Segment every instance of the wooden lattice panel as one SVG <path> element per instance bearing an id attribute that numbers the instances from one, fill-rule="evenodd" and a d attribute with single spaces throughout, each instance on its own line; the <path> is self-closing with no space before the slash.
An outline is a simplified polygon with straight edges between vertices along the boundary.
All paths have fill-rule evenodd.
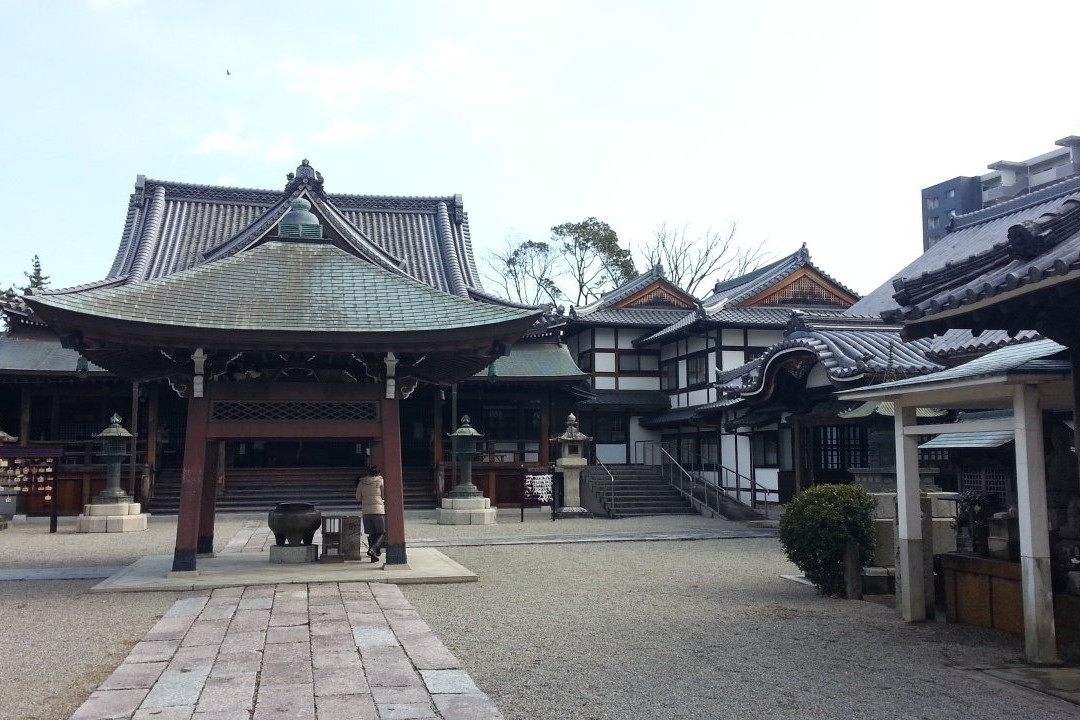
<path id="1" fill-rule="evenodd" d="M 625 307 L 674 307 L 678 308 L 689 307 L 684 301 L 676 297 L 661 288 L 656 288 L 634 299 L 625 305 Z"/>
<path id="2" fill-rule="evenodd" d="M 822 305 L 835 306 L 839 304 L 845 306 L 850 305 L 847 301 L 816 282 L 807 276 L 803 276 L 780 288 L 775 292 L 757 301 L 754 305 L 799 306 L 815 306 Z"/>
<path id="3" fill-rule="evenodd" d="M 247 401 L 218 401 L 213 404 L 212 420 L 220 421 L 378 421 L 378 405 L 374 402 L 273 402 Z"/>

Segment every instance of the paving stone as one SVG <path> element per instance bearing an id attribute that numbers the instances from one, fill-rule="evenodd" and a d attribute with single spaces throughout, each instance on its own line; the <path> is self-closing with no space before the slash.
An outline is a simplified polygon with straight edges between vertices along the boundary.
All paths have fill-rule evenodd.
<path id="1" fill-rule="evenodd" d="M 411 687 L 373 687 L 371 690 L 376 703 L 389 704 L 418 703 L 426 702 L 429 698 L 429 694 L 424 687 L 419 685 Z"/>
<path id="2" fill-rule="evenodd" d="M 192 716 L 192 720 L 251 720 L 251 713 L 246 710 L 238 710 L 236 711 L 215 711 L 202 713 L 197 712 Z"/>
<path id="3" fill-rule="evenodd" d="M 150 690 L 142 704 L 141 708 L 160 708 L 174 706 L 196 705 L 210 671 L 210 666 L 182 670 L 166 669 L 155 684 Z"/>
<path id="4" fill-rule="evenodd" d="M 269 626 L 288 626 L 307 625 L 309 620 L 306 612 L 278 612 L 276 607 L 269 617 Z"/>
<path id="5" fill-rule="evenodd" d="M 270 624 L 271 614 L 269 610 L 263 609 L 245 609 L 236 611 L 229 626 L 229 629 L 238 631 L 243 630 L 265 630 Z"/>
<path id="6" fill-rule="evenodd" d="M 433 694 L 432 698 L 439 713 L 444 720 L 503 720 L 503 715 L 499 712 L 497 707 L 486 694 L 478 692 L 476 693 L 454 694 Z"/>
<path id="7" fill-rule="evenodd" d="M 316 714 L 317 720 L 379 720 L 379 715 L 371 695 L 367 694 L 357 695 L 340 695 L 316 697 Z"/>
<path id="8" fill-rule="evenodd" d="M 220 646 L 220 654 L 226 654 L 254 650 L 261 650 L 267 641 L 267 633 L 260 631 L 246 631 L 234 632 L 230 629 L 226 634 Z"/>
<path id="9" fill-rule="evenodd" d="M 348 617 L 351 626 L 355 628 L 360 627 L 380 627 L 385 628 L 390 626 L 382 612 L 374 612 L 372 613 L 350 613 Z"/>
<path id="10" fill-rule="evenodd" d="M 479 692 L 479 690 L 467 672 L 463 670 L 421 670 L 420 673 L 429 692 L 433 694 L 455 694 L 475 692 Z"/>
<path id="11" fill-rule="evenodd" d="M 233 586 L 235 587 L 219 588 L 214 589 L 211 594 L 211 599 L 214 600 L 221 598 L 236 598 L 241 597 L 244 591 L 244 586 Z"/>
<path id="12" fill-rule="evenodd" d="M 211 667 L 210 677 L 228 677 L 233 675 L 258 672 L 262 665 L 262 650 L 257 651 L 244 651 L 227 654 L 219 654 Z"/>
<path id="13" fill-rule="evenodd" d="M 269 627 L 266 633 L 265 640 L 265 644 L 275 644 L 295 642 L 310 642 L 310 631 L 308 626 L 301 625 L 295 626 Z"/>
<path id="14" fill-rule="evenodd" d="M 115 669 L 111 675 L 96 689 L 101 690 L 138 689 L 149 689 L 158 678 L 167 666 L 166 662 L 131 663 L 125 662 Z"/>
<path id="15" fill-rule="evenodd" d="M 213 645 L 203 645 L 184 648 L 180 648 L 173 657 L 169 664 L 169 670 L 186 672 L 198 668 L 209 668 L 213 663 L 217 655 L 218 647 Z"/>
<path id="16" fill-rule="evenodd" d="M 237 609 L 238 604 L 235 600 L 230 598 L 233 602 L 217 604 L 209 604 L 199 616 L 199 620 L 227 620 L 232 618 Z"/>
<path id="17" fill-rule="evenodd" d="M 413 607 L 404 596 L 397 585 L 382 583 L 370 584 L 370 588 L 373 595 L 381 608 L 386 609 L 392 608 L 405 609 L 414 609 Z"/>
<path id="18" fill-rule="evenodd" d="M 337 583 L 327 582 L 322 583 L 308 583 L 308 593 L 310 598 L 323 597 L 338 597 L 339 591 Z"/>
<path id="19" fill-rule="evenodd" d="M 369 599 L 373 597 L 368 583 L 364 582 L 343 582 L 338 584 L 339 591 L 343 599 L 348 595 L 351 597 L 355 595 L 363 596 Z"/>
<path id="20" fill-rule="evenodd" d="M 146 696 L 148 691 L 144 689 L 129 689 L 127 690 L 101 690 L 93 692 L 87 700 L 71 715 L 71 720 L 110 720 L 114 718 L 128 718 L 133 714 Z"/>
<path id="21" fill-rule="evenodd" d="M 357 614 L 374 613 L 381 613 L 378 603 L 372 599 L 359 599 L 355 600 L 344 600 L 343 606 L 348 614 L 359 613 Z"/>
<path id="22" fill-rule="evenodd" d="M 181 647 L 204 645 L 220 645 L 229 627 L 229 620 L 200 620 L 194 623 L 181 641 Z"/>
<path id="23" fill-rule="evenodd" d="M 272 596 L 248 596 L 246 593 L 243 598 L 238 602 L 238 610 L 265 609 L 271 609 L 273 602 Z"/>
<path id="24" fill-rule="evenodd" d="M 192 706 L 175 706 L 177 707 L 140 709 L 132 716 L 132 720 L 192 720 L 194 709 Z"/>
<path id="25" fill-rule="evenodd" d="M 270 663 L 308 661 L 311 657 L 311 649 L 309 644 L 304 642 L 294 642 L 269 645 L 264 646 L 264 663 Z"/>
<path id="26" fill-rule="evenodd" d="M 136 644 L 127 657 L 127 662 L 136 663 L 163 661 L 167 661 L 171 659 L 180 645 L 180 639 L 175 640 L 143 641 Z"/>
<path id="27" fill-rule="evenodd" d="M 268 663 L 264 661 L 259 678 L 260 686 L 275 685 L 309 684 L 313 682 L 313 670 L 310 662 L 276 662 Z"/>
<path id="28" fill-rule="evenodd" d="M 306 615 L 308 611 L 308 607 L 306 598 L 294 599 L 279 595 L 275 595 L 273 599 L 273 609 L 275 613 L 279 612 L 288 613 L 302 613 Z"/>
<path id="29" fill-rule="evenodd" d="M 190 614 L 189 616 L 173 617 L 162 617 L 142 639 L 147 641 L 154 640 L 178 640 L 182 638 L 195 620 L 196 616 Z"/>
<path id="30" fill-rule="evenodd" d="M 313 688 L 310 684 L 295 684 L 293 685 L 282 685 L 260 686 L 256 699 L 256 704 L 252 720 L 314 720 L 315 714 Z"/>
<path id="31" fill-rule="evenodd" d="M 433 718 L 437 717 L 431 702 L 425 702 L 423 703 L 383 704 L 376 704 L 379 714 L 380 720 L 410 720 L 420 718 Z"/>
<path id="32" fill-rule="evenodd" d="M 344 617 L 339 620 L 323 620 L 321 621 L 313 619 L 310 624 L 310 631 L 313 636 L 318 635 L 333 635 L 337 634 L 348 635 L 352 629 L 348 621 Z"/>
<path id="33" fill-rule="evenodd" d="M 312 606 L 309 611 L 309 616 L 312 622 L 334 620 L 347 621 L 348 618 L 347 613 L 343 605 L 339 603 L 335 605 Z"/>
<path id="34" fill-rule="evenodd" d="M 206 681 L 195 709 L 201 712 L 220 711 L 249 711 L 253 709 L 257 677 L 257 672 L 250 672 L 226 677 L 216 676 L 209 676 Z"/>
<path id="35" fill-rule="evenodd" d="M 209 600 L 208 596 L 202 596 L 190 597 L 177 600 L 171 608 L 165 613 L 164 617 L 178 617 L 190 615 L 198 615 L 203 609 Z"/>
<path id="36" fill-rule="evenodd" d="M 311 636 L 311 640 L 310 644 L 313 651 L 326 651 L 335 652 L 356 650 L 356 644 L 351 631 L 346 634 Z"/>
<path id="37" fill-rule="evenodd" d="M 264 598 L 268 598 L 272 600 L 275 594 L 275 590 L 273 586 L 249 586 L 244 589 L 242 598 L 247 599 Z"/>
<path id="38" fill-rule="evenodd" d="M 355 648 L 354 649 L 337 651 L 331 650 L 312 650 L 312 661 L 313 667 L 317 669 L 326 668 L 351 668 L 362 669 L 362 663 L 359 655 Z"/>
<path id="39" fill-rule="evenodd" d="M 347 668 L 316 668 L 313 673 L 314 683 L 314 690 L 316 697 L 332 695 L 350 695 L 367 693 L 371 692 L 361 667 L 349 667 Z"/>
<path id="40" fill-rule="evenodd" d="M 460 661 L 456 658 L 434 634 L 429 633 L 425 635 L 398 637 L 409 658 L 418 669 L 423 670 L 456 669 L 461 667 Z"/>
<path id="41" fill-rule="evenodd" d="M 352 629 L 352 637 L 357 647 L 361 649 L 367 648 L 388 647 L 393 647 L 399 644 L 397 639 L 392 630 L 388 628 L 366 627 Z"/>
<path id="42" fill-rule="evenodd" d="M 306 600 L 308 596 L 307 584 L 285 583 L 276 585 L 275 597 L 282 597 L 296 599 L 302 599 Z"/>

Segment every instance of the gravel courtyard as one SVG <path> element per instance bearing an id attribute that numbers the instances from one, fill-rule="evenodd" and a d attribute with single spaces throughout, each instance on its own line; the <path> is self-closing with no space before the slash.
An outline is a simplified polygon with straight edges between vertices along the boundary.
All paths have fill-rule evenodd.
<path id="1" fill-rule="evenodd" d="M 829 600 L 778 575 L 794 572 L 773 538 L 450 547 L 441 550 L 481 576 L 477 584 L 403 586 L 403 592 L 484 691 L 495 700 L 506 717 L 518 720 L 674 718 L 1038 718 L 1080 718 L 1080 706 L 983 676 L 973 668 L 1020 662 L 1022 655 L 1019 639 L 993 631 L 931 623 L 907 626 L 883 603 Z M 5 670 L 0 685 L 0 718 L 53 720 L 68 717 L 177 598 L 175 593 L 88 594 L 98 580 L 0 581 L 0 652 Z M 34 519 L 0 532 L 0 568 L 125 564 L 142 555 L 170 553 L 176 528 L 171 518 L 154 518 L 147 533 L 105 536 L 47 533 L 47 524 Z M 636 532 L 738 528 L 697 517 L 550 523 L 537 514 L 518 524 L 516 515 L 500 515 L 499 525 L 482 529 L 438 526 L 423 516 L 410 517 L 410 538 L 506 536 L 590 532 Z M 223 546 L 247 517 L 221 516 L 215 542 Z"/>

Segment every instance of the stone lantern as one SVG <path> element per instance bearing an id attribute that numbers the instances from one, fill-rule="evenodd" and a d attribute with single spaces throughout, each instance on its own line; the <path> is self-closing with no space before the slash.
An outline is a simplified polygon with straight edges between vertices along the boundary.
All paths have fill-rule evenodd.
<path id="1" fill-rule="evenodd" d="M 121 426 L 121 418 L 117 413 L 111 417 L 109 427 L 94 436 L 100 441 L 100 455 L 106 465 L 106 488 L 92 499 L 91 503 L 84 506 L 84 513 L 79 516 L 76 531 L 81 533 L 88 532 L 123 532 L 142 531 L 147 529 L 147 514 L 141 512 L 141 504 L 134 501 L 133 497 L 122 489 L 120 484 L 121 464 L 129 453 L 129 444 L 133 437 L 132 433 Z"/>
<path id="2" fill-rule="evenodd" d="M 121 417 L 114 413 L 110 420 L 110 426 L 94 437 L 99 438 L 101 445 L 100 455 L 105 462 L 107 470 L 107 479 L 106 488 L 93 499 L 93 504 L 108 503 L 129 503 L 133 500 L 132 496 L 124 491 L 120 485 L 120 474 L 122 461 L 128 456 L 128 447 L 133 434 L 121 426 Z"/>
<path id="3" fill-rule="evenodd" d="M 461 470 L 458 482 L 442 502 L 439 511 L 438 524 L 495 524 L 496 509 L 490 506 L 490 502 L 472 481 L 472 463 L 479 450 L 479 440 L 484 435 L 471 427 L 468 415 L 464 415 L 458 428 L 448 435 L 453 443 L 453 453 L 460 463 Z"/>
<path id="4" fill-rule="evenodd" d="M 581 506 L 580 477 L 582 469 L 588 465 L 588 461 L 585 447 L 592 439 L 579 431 L 577 417 L 572 413 L 568 415 L 566 429 L 561 435 L 551 438 L 552 442 L 558 443 L 560 450 L 559 457 L 554 464 L 562 471 L 563 479 L 562 498 L 563 506 L 557 509 L 556 513 L 559 518 L 592 517 L 591 513 Z"/>

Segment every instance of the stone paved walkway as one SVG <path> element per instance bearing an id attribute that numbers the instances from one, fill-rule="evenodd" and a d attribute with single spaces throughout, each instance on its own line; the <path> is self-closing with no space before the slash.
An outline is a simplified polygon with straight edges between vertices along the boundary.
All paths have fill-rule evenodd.
<path id="1" fill-rule="evenodd" d="M 325 583 L 232 588 L 186 593 L 130 652 L 126 659 L 72 716 L 70 720 L 102 720 L 120 718 L 135 720 L 267 720 L 275 718 L 294 720 L 402 720 L 414 718 L 442 718 L 446 720 L 483 720 L 502 718 L 493 702 L 483 693 L 394 585 L 359 583 Z"/>

